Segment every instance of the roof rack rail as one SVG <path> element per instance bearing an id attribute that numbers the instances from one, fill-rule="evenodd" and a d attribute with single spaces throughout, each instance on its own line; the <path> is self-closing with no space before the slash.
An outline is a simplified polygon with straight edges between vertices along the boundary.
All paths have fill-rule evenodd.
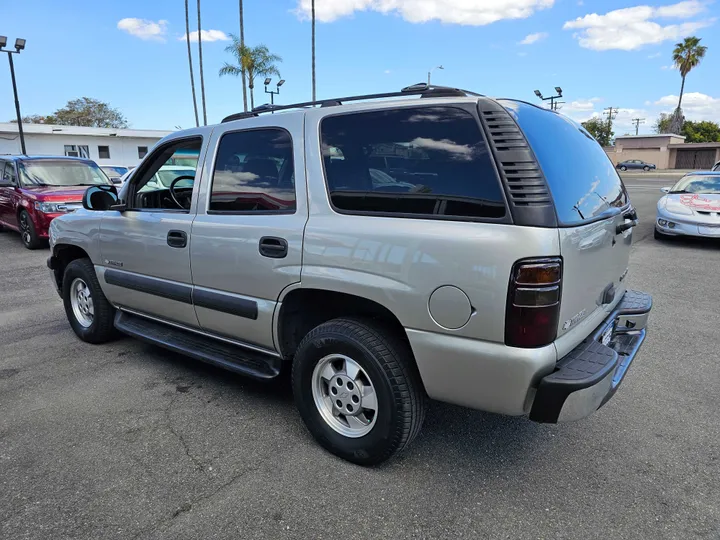
<path id="1" fill-rule="evenodd" d="M 429 85 L 425 83 L 418 83 L 404 88 L 398 92 L 394 92 L 353 96 L 313 101 L 284 105 L 276 105 L 266 104 L 255 107 L 251 111 L 232 114 L 223 119 L 222 123 L 258 116 L 259 114 L 284 110 L 317 106 L 324 107 L 339 106 L 344 102 L 407 96 L 412 95 L 419 95 L 424 98 L 428 97 L 459 97 L 476 96 L 481 97 L 481 95 L 470 91 L 450 87 Z"/>

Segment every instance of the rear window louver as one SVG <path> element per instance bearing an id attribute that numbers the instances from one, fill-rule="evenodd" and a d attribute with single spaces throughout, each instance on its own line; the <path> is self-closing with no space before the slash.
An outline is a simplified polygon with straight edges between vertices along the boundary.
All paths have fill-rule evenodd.
<path id="1" fill-rule="evenodd" d="M 481 99 L 479 102 L 480 116 L 502 180 L 515 223 L 521 225 L 552 227 L 558 226 L 548 187 L 542 171 L 523 133 L 507 110 L 492 99 Z"/>

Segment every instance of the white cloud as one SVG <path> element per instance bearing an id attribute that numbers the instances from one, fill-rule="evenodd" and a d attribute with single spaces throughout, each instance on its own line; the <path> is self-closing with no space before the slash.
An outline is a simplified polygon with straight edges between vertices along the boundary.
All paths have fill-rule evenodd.
<path id="1" fill-rule="evenodd" d="M 143 40 L 165 41 L 165 36 L 167 32 L 168 21 L 164 20 L 154 21 L 136 18 L 123 18 L 117 24 L 117 28 Z"/>
<path id="2" fill-rule="evenodd" d="M 385 14 L 398 14 L 410 23 L 422 23 L 435 20 L 448 23 L 477 26 L 485 25 L 504 19 L 518 19 L 530 17 L 537 10 L 553 7 L 555 0 L 315 0 L 316 19 L 321 22 L 329 22 L 362 11 L 373 11 Z M 309 18 L 311 10 L 311 0 L 297 0 L 296 14 L 304 19 Z"/>
<path id="3" fill-rule="evenodd" d="M 661 66 L 661 69 L 664 70 L 676 70 L 677 68 L 674 64 L 672 65 L 665 65 Z"/>
<path id="4" fill-rule="evenodd" d="M 385 71 L 384 69 L 384 74 L 391 74 L 391 70 L 390 69 L 386 69 Z"/>
<path id="5" fill-rule="evenodd" d="M 539 41 L 543 40 L 548 37 L 549 34 L 545 32 L 540 32 L 536 33 L 530 34 L 517 44 L 522 45 L 528 45 L 533 44 Z"/>
<path id="6" fill-rule="evenodd" d="M 657 58 L 661 56 L 661 53 L 659 52 L 656 53 L 648 55 L 648 58 L 651 59 Z"/>
<path id="7" fill-rule="evenodd" d="M 581 47 L 597 50 L 619 49 L 624 50 L 634 50 L 648 44 L 655 44 L 670 40 L 677 40 L 713 23 L 715 19 L 708 19 L 671 24 L 664 26 L 650 19 L 667 18 L 685 19 L 692 17 L 703 11 L 705 7 L 699 0 L 688 0 L 671 5 L 657 8 L 645 5 L 615 10 L 602 15 L 592 13 L 565 23 L 563 28 L 578 30 L 573 36 L 577 38 Z"/>
<path id="8" fill-rule="evenodd" d="M 683 95 L 682 107 L 685 117 L 689 120 L 703 120 L 720 121 L 720 98 L 714 98 L 708 95 L 697 92 L 690 92 Z M 674 95 L 667 95 L 656 101 L 654 104 L 660 107 L 662 112 L 671 113 L 677 106 L 678 100 L 678 96 Z"/>
<path id="9" fill-rule="evenodd" d="M 223 32 L 219 30 L 214 30 L 202 30 L 201 38 L 203 42 L 226 41 L 230 40 L 230 37 Z M 198 31 L 193 31 L 195 32 L 190 32 L 190 42 L 198 42 Z M 185 34 L 181 37 L 177 39 L 181 41 L 186 41 L 187 34 Z"/>
<path id="10" fill-rule="evenodd" d="M 560 111 L 563 114 L 579 122 L 583 122 L 589 119 L 589 118 L 599 116 L 599 112 L 595 110 L 597 104 L 603 100 L 598 97 L 593 97 L 588 99 L 581 99 L 575 100 L 569 103 L 562 104 Z"/>

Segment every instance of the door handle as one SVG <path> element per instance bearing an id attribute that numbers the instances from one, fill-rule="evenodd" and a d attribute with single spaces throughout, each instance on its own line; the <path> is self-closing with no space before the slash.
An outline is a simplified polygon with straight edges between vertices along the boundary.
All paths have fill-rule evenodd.
<path id="1" fill-rule="evenodd" d="M 287 256 L 288 252 L 288 241 L 282 238 L 265 236 L 261 238 L 259 244 L 259 251 L 261 255 L 271 258 L 283 258 Z"/>
<path id="2" fill-rule="evenodd" d="M 170 230 L 167 235 L 167 243 L 170 247 L 179 248 L 185 248 L 187 245 L 187 235 L 184 231 L 174 230 Z"/>

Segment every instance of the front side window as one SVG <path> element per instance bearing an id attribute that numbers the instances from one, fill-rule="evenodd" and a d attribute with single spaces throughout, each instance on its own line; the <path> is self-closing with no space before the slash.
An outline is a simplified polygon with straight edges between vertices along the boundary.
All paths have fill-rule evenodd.
<path id="1" fill-rule="evenodd" d="M 524 133 L 536 157 L 546 179 L 553 199 L 558 219 L 562 225 L 571 226 L 617 214 L 628 202 L 627 193 L 615 168 L 603 149 L 587 130 L 572 120 L 560 114 L 522 102 L 511 100 L 499 100 L 501 104 L 510 112 Z M 628 164 L 638 160 L 629 160 Z"/>
<path id="2" fill-rule="evenodd" d="M 275 128 L 269 128 L 228 133 L 222 136 L 219 144 L 212 182 L 212 188 L 209 208 L 209 212 L 248 213 L 294 213 L 296 205 L 292 140 L 287 131 Z"/>
<path id="3" fill-rule="evenodd" d="M 95 163 L 60 159 L 34 159 L 20 162 L 19 167 L 22 184 L 28 186 L 81 186 L 104 185 L 110 184 L 108 178 Z"/>
<path id="4" fill-rule="evenodd" d="M 321 124 L 322 153 L 327 184 L 332 204 L 338 211 L 403 215 L 410 217 L 435 217 L 497 219 L 505 216 L 505 206 L 500 184 L 486 143 L 476 119 L 467 110 L 451 107 L 417 107 L 358 113 L 326 117 Z"/>
<path id="5" fill-rule="evenodd" d="M 169 143 L 153 152 L 146 163 L 133 175 L 128 195 L 128 208 L 138 210 L 174 211 L 183 212 L 189 211 L 193 192 L 195 184 L 196 166 L 179 166 L 173 164 L 173 156 L 177 151 L 199 152 L 202 145 L 202 138 L 192 138 Z"/>

